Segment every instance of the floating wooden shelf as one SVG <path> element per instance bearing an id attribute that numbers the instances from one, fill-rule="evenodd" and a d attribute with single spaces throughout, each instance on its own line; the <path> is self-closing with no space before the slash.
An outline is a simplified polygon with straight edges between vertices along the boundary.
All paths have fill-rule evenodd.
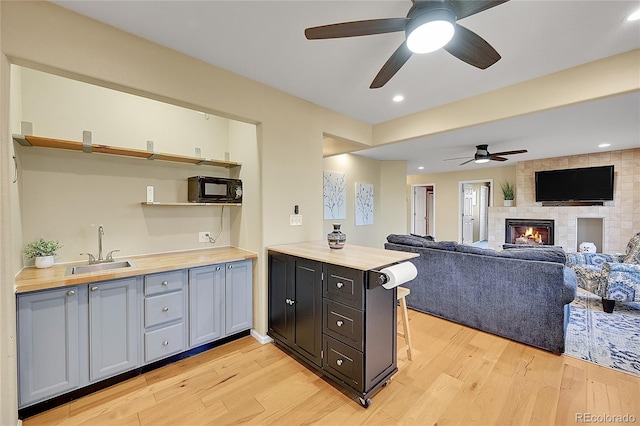
<path id="1" fill-rule="evenodd" d="M 241 163 L 195 157 L 184 156 L 164 153 L 158 153 L 150 151 L 95 144 L 86 145 L 81 142 L 55 139 L 28 135 L 17 135 L 13 134 L 13 139 L 21 145 L 28 146 L 42 147 L 78 151 L 87 151 L 93 153 L 98 153 L 116 155 L 153 160 L 157 160 L 182 163 L 230 168 L 236 167 L 241 165 Z"/>
<path id="2" fill-rule="evenodd" d="M 241 203 L 203 203 L 181 202 L 141 202 L 142 205 L 155 206 L 241 206 Z"/>

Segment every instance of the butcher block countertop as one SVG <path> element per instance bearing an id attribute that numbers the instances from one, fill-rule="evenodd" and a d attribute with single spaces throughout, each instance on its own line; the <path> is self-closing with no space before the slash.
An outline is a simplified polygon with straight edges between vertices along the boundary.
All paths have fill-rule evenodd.
<path id="1" fill-rule="evenodd" d="M 21 293 L 115 279 L 202 266 L 257 258 L 257 254 L 252 252 L 233 247 L 207 249 L 125 257 L 114 259 L 117 260 L 130 260 L 136 265 L 131 267 L 65 276 L 65 272 L 69 266 L 86 265 L 87 262 L 56 264 L 50 268 L 40 269 L 33 267 L 24 268 L 16 277 L 16 292 Z"/>
<path id="2" fill-rule="evenodd" d="M 304 258 L 366 271 L 373 270 L 395 263 L 408 260 L 419 256 L 419 254 L 406 252 L 367 247 L 346 244 L 342 249 L 330 249 L 326 241 L 319 241 L 317 242 L 306 242 L 280 245 L 268 247 L 268 250 Z"/>

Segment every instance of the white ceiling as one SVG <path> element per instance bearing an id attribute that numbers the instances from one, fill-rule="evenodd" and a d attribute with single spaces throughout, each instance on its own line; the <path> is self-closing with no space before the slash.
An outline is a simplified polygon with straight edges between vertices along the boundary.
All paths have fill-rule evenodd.
<path id="1" fill-rule="evenodd" d="M 640 21 L 624 22 L 625 17 L 640 7 L 640 1 L 594 0 L 513 0 L 458 22 L 486 39 L 503 57 L 498 63 L 484 71 L 469 66 L 443 51 L 425 55 L 414 55 L 383 89 L 368 89 L 379 69 L 405 38 L 403 33 L 329 40 L 305 40 L 304 31 L 307 27 L 354 20 L 405 16 L 411 5 L 409 0 L 368 0 L 338 1 L 319 0 L 205 1 L 146 1 L 54 0 L 58 4 L 98 20 L 367 123 L 375 124 L 634 49 L 640 48 Z M 424 166 L 427 173 L 458 169 L 459 161 L 441 161 L 445 158 L 472 156 L 477 144 L 488 143 L 490 152 L 527 148 L 530 153 L 513 156 L 509 162 L 478 165 L 471 163 L 463 167 L 468 168 L 515 164 L 515 161 L 596 151 L 598 142 L 612 143 L 610 149 L 622 149 L 640 146 L 640 92 L 628 95 L 560 109 L 359 152 L 376 159 L 408 159 L 408 173 L 417 173 L 417 166 Z M 405 95 L 405 101 L 398 104 L 390 100 L 396 94 Z"/>

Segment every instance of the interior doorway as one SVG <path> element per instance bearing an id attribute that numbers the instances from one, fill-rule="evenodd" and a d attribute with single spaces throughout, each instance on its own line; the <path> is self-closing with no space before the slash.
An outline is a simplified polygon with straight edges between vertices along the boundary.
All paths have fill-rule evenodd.
<path id="1" fill-rule="evenodd" d="M 411 233 L 419 235 L 429 235 L 435 238 L 435 184 L 412 185 L 412 210 Z"/>
<path id="2" fill-rule="evenodd" d="M 492 204 L 493 195 L 491 190 L 493 183 L 491 178 L 486 180 L 462 181 L 459 183 L 460 193 L 459 236 L 459 242 L 463 244 L 486 247 L 488 242 L 488 209 Z"/>

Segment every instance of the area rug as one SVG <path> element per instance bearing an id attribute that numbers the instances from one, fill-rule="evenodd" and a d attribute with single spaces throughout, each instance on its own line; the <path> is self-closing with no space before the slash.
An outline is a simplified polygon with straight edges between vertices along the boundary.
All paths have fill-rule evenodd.
<path id="1" fill-rule="evenodd" d="M 640 377 L 640 303 L 616 303 L 613 313 L 609 314 L 603 312 L 600 298 L 579 288 L 576 298 L 571 304 L 571 313 L 566 335 L 565 348 L 565 354 L 603 366 L 623 371 Z"/>

